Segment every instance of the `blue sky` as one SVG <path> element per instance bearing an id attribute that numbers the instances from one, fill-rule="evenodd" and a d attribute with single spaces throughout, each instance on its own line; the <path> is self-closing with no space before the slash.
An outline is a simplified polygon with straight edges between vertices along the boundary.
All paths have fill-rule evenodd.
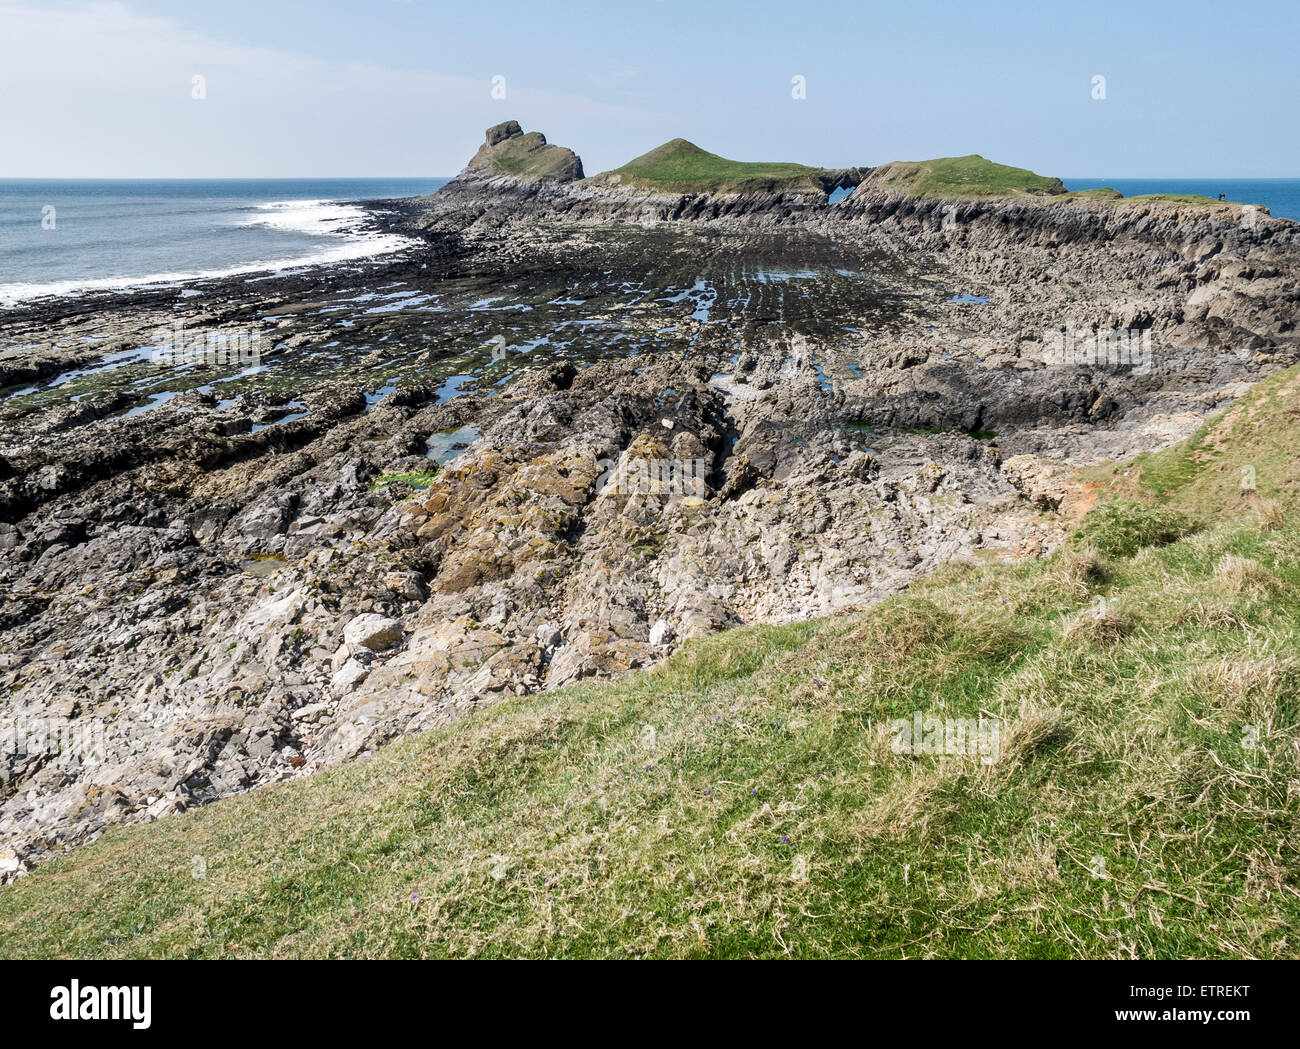
<path id="1" fill-rule="evenodd" d="M 842 166 L 970 153 L 1064 177 L 1300 177 L 1300 4 L 1293 0 L 1239 0 L 1233 3 L 1094 0 L 1077 8 L 1034 2 L 823 3 L 525 0 L 221 0 L 217 3 L 0 0 L 0 177 L 227 177 L 453 175 L 478 145 L 485 126 L 511 117 L 580 153 L 589 174 L 613 167 L 679 134 L 728 157 Z M 794 76 L 806 78 L 806 99 L 791 98 Z M 505 100 L 492 98 L 492 77 L 505 77 Z M 204 76 L 205 98 L 193 99 L 193 77 Z M 1105 77 L 1105 99 L 1093 98 L 1096 76 Z"/>

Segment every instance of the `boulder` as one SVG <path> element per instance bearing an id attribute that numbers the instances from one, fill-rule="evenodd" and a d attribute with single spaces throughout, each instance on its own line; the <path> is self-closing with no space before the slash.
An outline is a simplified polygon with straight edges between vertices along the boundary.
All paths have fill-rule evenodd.
<path id="1" fill-rule="evenodd" d="M 356 617 L 347 624 L 344 631 L 344 641 L 354 649 L 360 647 L 375 651 L 381 651 L 390 647 L 403 637 L 403 629 L 400 621 L 373 613 L 366 613 Z"/>

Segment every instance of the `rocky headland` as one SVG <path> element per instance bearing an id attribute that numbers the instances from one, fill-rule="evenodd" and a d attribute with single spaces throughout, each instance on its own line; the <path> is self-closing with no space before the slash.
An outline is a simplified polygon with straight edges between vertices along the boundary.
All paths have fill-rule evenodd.
<path id="1" fill-rule="evenodd" d="M 1067 193 L 1057 180 L 971 158 L 837 170 L 727 161 L 678 139 L 615 171 L 586 177 L 578 155 L 511 121 L 494 127 L 466 169 L 434 197 L 375 203 L 374 222 L 412 238 L 409 249 L 365 264 L 22 304 L 0 313 L 0 878 L 10 879 L 116 822 L 146 820 L 348 760 L 496 700 L 653 665 L 686 640 L 744 623 L 784 622 L 870 605 L 952 559 L 1025 559 L 1049 554 L 1093 497 L 1076 469 L 1180 441 L 1259 379 L 1300 359 L 1300 225 L 1243 205 Z M 206 339 L 169 354 L 180 332 Z M 230 344 L 257 347 L 251 359 L 223 353 Z"/>

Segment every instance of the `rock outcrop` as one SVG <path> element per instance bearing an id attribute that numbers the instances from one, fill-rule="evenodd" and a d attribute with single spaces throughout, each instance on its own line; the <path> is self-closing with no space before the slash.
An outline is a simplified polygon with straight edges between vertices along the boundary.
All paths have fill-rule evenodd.
<path id="1" fill-rule="evenodd" d="M 571 149 L 549 144 L 541 132 L 524 132 L 517 121 L 510 120 L 487 129 L 484 143 L 461 172 L 441 192 L 455 195 L 467 192 L 496 193 L 546 183 L 559 185 L 584 178 L 581 160 Z"/>
<path id="2" fill-rule="evenodd" d="M 470 231 L 471 235 L 538 221 L 595 222 L 627 222 L 649 227 L 664 221 L 706 221 L 727 218 L 786 218 L 824 207 L 831 191 L 857 185 L 870 169 L 801 169 L 788 173 L 763 174 L 765 168 L 799 167 L 795 165 L 735 165 L 677 139 L 618 170 L 584 178 L 580 159 L 569 150 L 549 145 L 539 132 L 524 134 L 517 121 L 510 120 L 487 130 L 485 142 L 463 171 L 448 185 L 423 201 L 419 224 L 434 233 Z M 660 152 L 680 147 L 737 169 L 695 186 L 689 183 L 657 182 L 639 177 L 638 163 Z"/>
<path id="3" fill-rule="evenodd" d="M 1300 226 L 1257 211 L 1054 195 L 981 200 L 910 193 L 861 169 L 818 173 L 818 187 L 677 193 L 582 176 L 577 157 L 508 122 L 493 129 L 472 164 L 434 198 L 385 207 L 395 228 L 428 239 L 376 264 L 36 305 L 3 316 L 4 374 L 39 385 L 0 402 L 0 881 L 121 821 L 144 820 L 340 762 L 500 699 L 653 664 L 688 639 L 738 623 L 791 620 L 868 605 L 955 557 L 1033 557 L 1055 548 L 1088 493 L 1070 484 L 1070 468 L 1161 447 L 1186 435 L 1260 376 L 1300 358 Z M 255 329 L 268 349 L 259 369 L 170 370 L 148 360 L 158 329 L 180 320 L 195 330 Z M 1052 339 L 1118 331 L 1129 333 L 1122 360 L 1062 358 Z M 830 184 L 859 187 L 834 207 L 824 201 Z"/>

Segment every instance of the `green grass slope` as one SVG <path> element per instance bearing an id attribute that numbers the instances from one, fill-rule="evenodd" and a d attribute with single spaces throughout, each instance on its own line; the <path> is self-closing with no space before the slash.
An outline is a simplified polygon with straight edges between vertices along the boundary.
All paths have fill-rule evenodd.
<path id="1" fill-rule="evenodd" d="M 1067 194 L 1068 198 L 1090 199 L 1111 202 L 1124 206 L 1150 204 L 1171 204 L 1179 206 L 1191 206 L 1214 209 L 1218 209 L 1224 214 L 1238 215 L 1245 205 L 1232 201 L 1221 201 L 1208 196 L 1196 194 L 1142 194 L 1126 197 L 1120 192 L 1108 187 L 1090 190 L 1072 191 Z M 1270 215 L 1269 209 L 1260 205 L 1256 205 L 1257 210 L 1264 215 Z"/>
<path id="2" fill-rule="evenodd" d="M 511 701 L 363 761 L 145 826 L 120 828 L 0 891 L 0 952 L 7 956 L 1062 957 L 1296 956 L 1300 909 L 1298 746 L 1300 739 L 1300 526 L 1294 488 L 1300 470 L 1277 435 L 1295 432 L 1300 371 L 1274 378 L 1182 448 L 1110 471 L 1100 490 L 1107 495 L 1055 557 L 1033 563 L 956 565 L 869 612 L 811 623 L 737 630 L 693 642 L 653 672 Z M 994 762 L 974 755 L 896 754 L 892 721 L 923 716 L 995 720 L 1001 727 Z M 1238 458 L 1255 463 L 1269 490 L 1244 491 L 1228 482 Z"/>
<path id="3" fill-rule="evenodd" d="M 501 144 L 494 152 L 491 162 L 497 170 L 517 176 L 542 179 L 563 177 L 570 174 L 574 161 L 568 151 L 547 145 L 543 136 L 536 132 L 530 132 Z"/>
<path id="4" fill-rule="evenodd" d="M 1062 194 L 1066 191 L 1060 179 L 1038 175 L 1028 170 L 995 163 L 976 154 L 962 157 L 942 158 L 917 162 L 892 162 L 875 169 L 869 179 L 872 184 L 884 188 L 901 190 L 910 194 L 949 197 L 978 197 L 989 196 Z"/>
<path id="5" fill-rule="evenodd" d="M 1067 195 L 1071 198 L 1095 199 L 1104 200 L 1119 200 L 1124 199 L 1122 194 L 1118 191 L 1108 187 L 1101 188 L 1075 191 L 1070 191 Z"/>
<path id="6" fill-rule="evenodd" d="M 792 163 L 741 162 L 730 160 L 704 150 L 685 139 L 676 138 L 616 169 L 596 177 L 606 181 L 617 175 L 620 183 L 629 182 L 668 192 L 772 192 L 797 189 L 820 190 L 821 169 Z"/>

